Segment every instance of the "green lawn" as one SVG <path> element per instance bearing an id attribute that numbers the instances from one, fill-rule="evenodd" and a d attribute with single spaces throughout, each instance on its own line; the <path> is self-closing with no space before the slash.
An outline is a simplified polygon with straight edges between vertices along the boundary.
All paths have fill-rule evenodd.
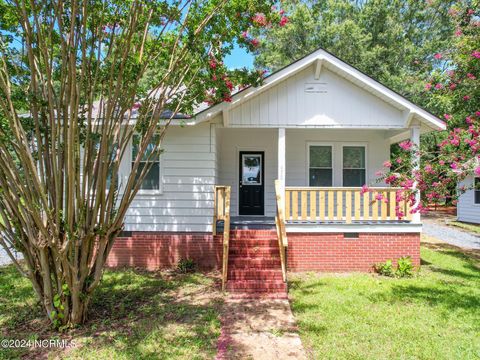
<path id="1" fill-rule="evenodd" d="M 451 226 L 457 227 L 472 233 L 480 234 L 480 225 L 473 224 L 456 221 L 449 221 L 447 224 Z"/>
<path id="2" fill-rule="evenodd" d="M 303 343 L 314 359 L 480 359 L 480 273 L 478 252 L 467 256 L 441 244 L 428 244 L 422 248 L 422 268 L 417 277 L 409 279 L 394 279 L 365 274 L 334 275 L 306 274 L 292 275 L 290 279 L 293 311 L 298 323 Z"/>
<path id="3" fill-rule="evenodd" d="M 142 272 L 131 270 L 107 271 L 93 301 L 89 323 L 84 326 L 59 335 L 51 330 L 34 298 L 29 282 L 18 275 L 12 266 L 0 268 L 0 324 L 1 338 L 14 339 L 74 339 L 77 345 L 74 349 L 60 351 L 32 350 L 25 349 L 11 350 L 0 349 L 0 359 L 12 359 L 21 357 L 34 359 L 42 357 L 73 359 L 212 359 L 216 352 L 216 344 L 220 331 L 219 313 L 222 302 L 221 295 L 215 287 L 212 278 L 201 274 L 181 275 L 172 275 L 156 272 Z"/>

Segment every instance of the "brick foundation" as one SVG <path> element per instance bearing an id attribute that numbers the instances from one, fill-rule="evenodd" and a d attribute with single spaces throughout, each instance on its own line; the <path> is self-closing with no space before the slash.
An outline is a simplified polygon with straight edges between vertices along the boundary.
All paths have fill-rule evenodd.
<path id="1" fill-rule="evenodd" d="M 126 266 L 141 267 L 151 270 L 155 269 L 172 267 L 176 266 L 181 259 L 192 259 L 203 270 L 218 269 L 221 263 L 222 247 L 222 237 L 206 233 L 185 233 L 151 232 L 134 232 L 130 235 L 117 238 L 107 260 L 107 266 L 112 267 Z"/>
<path id="2" fill-rule="evenodd" d="M 360 233 L 358 238 L 344 238 L 344 233 L 288 233 L 288 271 L 372 271 L 374 264 L 390 259 L 395 260 L 403 256 L 411 256 L 415 266 L 420 266 L 420 233 Z M 142 267 L 150 270 L 155 269 L 173 267 L 177 265 L 180 259 L 192 259 L 204 270 L 221 268 L 222 254 L 222 235 L 213 237 L 210 233 L 134 232 L 130 235 L 120 237 L 115 241 L 106 265 L 110 267 L 127 266 Z"/>
<path id="3" fill-rule="evenodd" d="M 411 256 L 415 266 L 420 266 L 420 233 L 360 233 L 358 238 L 344 238 L 344 233 L 288 233 L 288 267 L 290 271 L 330 271 L 334 272 L 341 271 L 372 271 L 374 264 L 390 259 L 395 261 L 402 256 Z"/>

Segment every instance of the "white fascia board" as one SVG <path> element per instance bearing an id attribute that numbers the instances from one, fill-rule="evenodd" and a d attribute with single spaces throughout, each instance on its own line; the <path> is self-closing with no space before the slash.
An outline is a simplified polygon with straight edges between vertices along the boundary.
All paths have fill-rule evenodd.
<path id="1" fill-rule="evenodd" d="M 384 223 L 374 224 L 331 224 L 307 223 L 297 224 L 287 223 L 286 228 L 287 234 L 290 233 L 346 233 L 350 232 L 359 233 L 422 233 L 422 224 L 405 223 L 389 224 Z"/>

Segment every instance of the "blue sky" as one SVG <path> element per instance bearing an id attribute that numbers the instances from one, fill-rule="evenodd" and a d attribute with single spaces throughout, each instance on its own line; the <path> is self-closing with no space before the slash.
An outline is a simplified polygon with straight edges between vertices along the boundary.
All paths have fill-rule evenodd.
<path id="1" fill-rule="evenodd" d="M 235 68 L 239 68 L 246 67 L 250 69 L 253 68 L 253 60 L 254 58 L 252 54 L 247 53 L 245 49 L 241 48 L 236 44 L 230 55 L 226 56 L 224 61 L 226 66 L 231 69 Z"/>

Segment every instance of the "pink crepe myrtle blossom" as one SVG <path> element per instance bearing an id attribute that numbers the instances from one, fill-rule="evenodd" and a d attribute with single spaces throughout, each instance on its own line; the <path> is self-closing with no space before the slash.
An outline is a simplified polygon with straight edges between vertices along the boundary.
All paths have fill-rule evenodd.
<path id="1" fill-rule="evenodd" d="M 257 47 L 260 43 L 258 39 L 255 38 L 251 40 L 251 44 L 255 47 Z"/>
<path id="2" fill-rule="evenodd" d="M 400 164 L 404 161 L 403 160 L 402 158 L 398 158 L 394 161 L 398 164 Z"/>
<path id="3" fill-rule="evenodd" d="M 387 168 L 391 168 L 392 164 L 390 161 L 385 161 L 383 164 L 383 166 Z"/>
<path id="4" fill-rule="evenodd" d="M 459 168 L 457 163 L 456 162 L 452 162 L 450 165 L 451 169 L 455 170 L 459 170 L 457 169 Z"/>
<path id="5" fill-rule="evenodd" d="M 472 57 L 476 57 L 474 58 L 480 59 L 480 51 L 476 50 L 474 50 L 471 54 Z"/>
<path id="6" fill-rule="evenodd" d="M 441 83 L 437 83 L 435 86 L 435 89 L 439 90 L 443 88 L 443 85 Z"/>
<path id="7" fill-rule="evenodd" d="M 247 39 L 249 35 L 248 31 L 244 31 L 241 33 L 241 37 L 245 39 Z"/>
<path id="8" fill-rule="evenodd" d="M 282 8 L 279 12 L 280 15 L 283 15 L 285 12 L 284 8 L 283 10 Z"/>
<path id="9" fill-rule="evenodd" d="M 387 177 L 386 176 L 385 183 L 387 184 L 391 184 L 397 180 L 398 179 L 398 175 L 396 174 L 392 174 Z"/>
<path id="10" fill-rule="evenodd" d="M 405 141 L 404 141 L 400 143 L 399 144 L 400 148 L 404 150 L 404 151 L 408 151 L 412 149 L 413 145 L 413 143 L 411 141 L 407 140 Z"/>
<path id="11" fill-rule="evenodd" d="M 382 193 L 377 193 L 375 196 L 375 200 L 380 201 L 382 201 L 384 197 Z"/>
<path id="12" fill-rule="evenodd" d="M 444 114 L 444 117 L 447 121 L 452 119 L 452 116 L 449 114 Z"/>
<path id="13" fill-rule="evenodd" d="M 449 89 L 453 91 L 454 90 L 456 89 L 457 85 L 454 83 L 453 83 L 449 85 Z"/>
<path id="14" fill-rule="evenodd" d="M 469 79 L 474 80 L 476 79 L 475 75 L 474 75 L 471 73 L 467 73 L 466 75 Z"/>
<path id="15" fill-rule="evenodd" d="M 463 35 L 463 33 L 461 29 L 459 28 L 457 28 L 454 33 L 455 36 L 459 37 Z"/>
<path id="16" fill-rule="evenodd" d="M 136 110 L 140 108 L 141 107 L 141 103 L 137 102 L 132 105 L 132 110 Z"/>
<path id="17" fill-rule="evenodd" d="M 365 195 L 364 194 L 369 192 L 370 191 L 369 187 L 365 184 L 364 184 L 361 189 L 360 191 L 361 195 Z"/>
<path id="18" fill-rule="evenodd" d="M 261 26 L 265 26 L 267 25 L 267 21 L 266 16 L 262 13 L 256 13 L 253 17 L 252 19 L 254 23 Z"/>
<path id="19" fill-rule="evenodd" d="M 432 173 L 433 171 L 433 167 L 429 164 L 427 164 L 426 166 L 425 164 L 424 171 L 427 173 Z"/>
<path id="20" fill-rule="evenodd" d="M 470 100 L 470 96 L 469 95 L 465 95 L 463 98 L 464 101 L 466 101 Z"/>
<path id="21" fill-rule="evenodd" d="M 288 22 L 289 21 L 288 17 L 284 16 L 283 15 L 279 23 L 280 28 L 281 27 L 285 26 Z"/>
<path id="22" fill-rule="evenodd" d="M 476 111 L 475 114 L 477 117 L 480 117 L 480 111 Z"/>
<path id="23" fill-rule="evenodd" d="M 376 171 L 375 174 L 376 177 L 382 177 L 384 175 L 383 171 L 379 170 L 380 171 Z"/>
<path id="24" fill-rule="evenodd" d="M 472 9 L 468 9 L 467 11 L 467 15 L 472 15 L 476 12 Z"/>
<path id="25" fill-rule="evenodd" d="M 441 59 L 442 59 L 442 54 L 440 53 L 436 53 L 434 56 L 434 58 L 438 60 Z"/>
<path id="26" fill-rule="evenodd" d="M 432 84 L 430 83 L 426 83 L 425 86 L 425 90 L 428 91 L 432 88 Z"/>
<path id="27" fill-rule="evenodd" d="M 478 166 L 474 171 L 474 172 L 476 176 L 480 176 L 480 166 Z"/>

